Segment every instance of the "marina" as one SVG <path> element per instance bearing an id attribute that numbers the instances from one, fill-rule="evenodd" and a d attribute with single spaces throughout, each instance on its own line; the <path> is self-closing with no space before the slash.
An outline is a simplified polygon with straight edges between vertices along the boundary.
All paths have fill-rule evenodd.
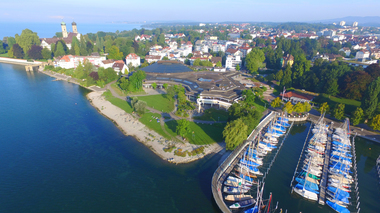
<path id="1" fill-rule="evenodd" d="M 256 128 L 257 134 L 250 138 L 242 144 L 238 152 L 235 150 L 231 155 L 235 154 L 234 159 L 228 163 L 224 173 L 219 177 L 223 180 L 232 176 L 237 177 L 236 173 L 230 173 L 233 167 L 236 172 L 240 167 L 241 171 L 240 178 L 251 181 L 256 181 L 255 184 L 250 185 L 251 189 L 247 191 L 240 191 L 233 200 L 223 198 L 223 191 L 218 195 L 222 195 L 220 201 L 226 207 L 223 212 L 250 212 L 248 208 L 230 208 L 235 205 L 231 202 L 240 199 L 259 199 L 266 198 L 266 202 L 269 202 L 268 194 L 270 195 L 273 208 L 269 210 L 271 212 L 291 211 L 284 204 L 283 200 L 292 200 L 292 203 L 297 202 L 301 204 L 313 212 L 363 212 L 361 202 L 357 166 L 356 145 L 355 140 L 359 140 L 355 135 L 350 135 L 349 124 L 348 118 L 340 127 L 326 125 L 322 118 L 314 123 L 292 123 L 287 127 L 291 127 L 282 137 L 276 145 L 277 147 L 271 151 L 272 152 L 261 159 L 257 152 L 255 164 L 246 167 L 242 167 L 242 163 L 243 159 L 253 159 L 247 157 L 256 145 L 264 150 L 269 148 L 263 147 L 263 137 L 260 135 L 266 131 L 273 131 L 269 127 L 271 122 L 279 119 L 278 113 L 272 117 L 269 116 L 263 119 L 261 128 Z M 293 157 L 294 161 L 295 169 L 290 177 L 291 188 L 288 192 L 291 196 L 284 199 L 284 192 L 277 194 L 279 188 L 284 187 L 277 187 L 282 176 L 278 176 L 274 177 L 280 170 L 276 164 L 283 164 L 284 156 L 290 154 L 286 151 L 292 148 L 302 154 L 297 156 L 297 158 Z M 292 134 L 292 125 L 302 126 L 303 131 L 302 135 L 295 135 L 299 138 L 303 135 L 301 143 L 297 138 L 297 144 L 288 145 L 295 139 L 288 139 L 288 134 Z M 308 199 L 303 199 L 301 193 L 296 193 L 294 188 L 297 184 L 302 187 L 303 192 L 305 187 L 314 190 L 313 194 L 309 193 L 303 194 Z M 258 188 L 257 183 L 261 183 L 265 185 L 263 194 Z M 249 179 L 244 176 L 254 173 L 254 177 Z M 265 141 L 268 142 L 268 135 L 266 135 Z M 250 170 L 244 174 L 244 169 Z M 317 140 L 322 144 L 316 144 Z M 274 172 L 268 172 L 273 168 Z M 255 140 L 260 137 L 262 140 Z M 256 172 L 254 168 L 259 168 Z M 281 150 L 283 146 L 285 150 Z M 264 212 L 268 211 L 266 208 Z M 224 163 L 229 159 L 227 158 Z"/>

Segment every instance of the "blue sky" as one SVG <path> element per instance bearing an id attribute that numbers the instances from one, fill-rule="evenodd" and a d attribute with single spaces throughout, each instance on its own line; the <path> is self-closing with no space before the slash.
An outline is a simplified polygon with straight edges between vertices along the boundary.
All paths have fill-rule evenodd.
<path id="1" fill-rule="evenodd" d="M 1 3 L 0 17 L 0 22 L 57 22 L 62 19 L 67 22 L 75 21 L 85 23 L 99 23 L 125 21 L 162 21 L 187 20 L 205 22 L 240 21 L 272 21 L 276 22 L 295 21 L 308 21 L 338 18 L 349 16 L 375 16 L 379 15 L 380 1 L 376 0 L 306 0 L 197 0 L 188 1 L 168 0 L 144 0 L 140 1 L 122 0 L 101 1 L 97 0 L 67 0 L 63 1 L 43 0 L 16 0 L 12 1 L 6 1 Z"/>

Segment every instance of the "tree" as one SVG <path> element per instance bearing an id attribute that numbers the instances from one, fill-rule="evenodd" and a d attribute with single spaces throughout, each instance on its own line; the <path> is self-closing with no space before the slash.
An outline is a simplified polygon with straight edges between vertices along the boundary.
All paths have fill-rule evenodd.
<path id="1" fill-rule="evenodd" d="M 28 29 L 24 29 L 21 34 L 20 37 L 17 33 L 15 36 L 15 40 L 18 45 L 23 49 L 24 53 L 26 53 L 31 49 L 32 45 L 35 45 L 40 46 L 40 41 L 38 36 L 37 33 L 34 32 Z"/>
<path id="2" fill-rule="evenodd" d="M 57 42 L 56 51 L 55 50 L 54 55 L 55 57 L 59 56 L 63 56 L 65 55 L 65 51 L 63 46 L 61 42 Z"/>
<path id="3" fill-rule="evenodd" d="M 123 53 L 119 51 L 119 48 L 114 45 L 113 45 L 109 48 L 109 52 L 108 59 L 112 59 L 119 60 L 123 59 Z"/>
<path id="4" fill-rule="evenodd" d="M 290 114 L 293 112 L 293 106 L 291 102 L 289 101 L 284 105 L 283 110 L 284 111 L 285 111 Z"/>
<path id="5" fill-rule="evenodd" d="M 24 57 L 24 53 L 23 49 L 18 45 L 20 44 L 15 43 L 17 44 L 14 44 L 12 48 L 13 56 L 16 58 L 22 58 Z"/>
<path id="6" fill-rule="evenodd" d="M 277 72 L 275 76 L 275 79 L 279 81 L 281 81 L 283 77 L 284 74 L 282 70 L 281 70 Z"/>
<path id="7" fill-rule="evenodd" d="M 9 48 L 12 48 L 15 43 L 16 45 L 16 41 L 14 37 L 8 37 L 7 39 L 7 43 Z"/>
<path id="8" fill-rule="evenodd" d="M 252 74 L 257 72 L 259 68 L 263 66 L 263 62 L 265 61 L 265 56 L 264 52 L 261 49 L 255 48 L 246 56 L 245 63 L 245 64 L 247 68 Z"/>
<path id="9" fill-rule="evenodd" d="M 10 49 L 9 51 L 8 49 L 8 57 L 12 58 L 16 57 L 14 56 L 13 45 Z"/>
<path id="10" fill-rule="evenodd" d="M 121 79 L 120 77 L 119 84 L 120 88 L 123 90 L 127 90 L 129 83 L 128 79 L 123 77 Z"/>
<path id="11" fill-rule="evenodd" d="M 40 46 L 32 45 L 31 49 L 28 52 L 28 56 L 31 58 L 36 60 L 37 59 L 41 59 L 43 58 L 42 53 L 42 47 Z"/>
<path id="12" fill-rule="evenodd" d="M 352 118 L 351 118 L 353 126 L 354 125 L 358 125 L 362 119 L 364 114 L 362 108 L 358 107 L 357 108 L 354 112 Z"/>
<path id="13" fill-rule="evenodd" d="M 186 134 L 190 132 L 191 131 L 189 127 L 190 123 L 189 121 L 185 119 L 182 119 L 178 121 L 178 124 L 176 128 L 176 133 L 182 137 L 183 138 L 185 138 Z"/>
<path id="14" fill-rule="evenodd" d="M 236 66 L 236 71 L 239 71 L 240 69 L 240 65 L 238 63 Z"/>
<path id="15" fill-rule="evenodd" d="M 339 93 L 338 84 L 337 79 L 330 79 L 327 81 L 327 85 L 326 83 L 325 87 L 326 88 L 325 93 L 333 96 L 334 96 Z"/>
<path id="16" fill-rule="evenodd" d="M 361 105 L 362 107 L 366 117 L 371 118 L 372 118 L 373 114 L 375 111 L 377 107 L 378 102 L 378 98 L 380 91 L 380 77 L 377 78 L 377 79 L 371 82 L 366 90 L 364 95 L 362 99 L 362 103 Z"/>
<path id="17" fill-rule="evenodd" d="M 370 126 L 375 130 L 380 130 L 380 114 L 376 115 L 372 120 Z"/>
<path id="18" fill-rule="evenodd" d="M 311 106 L 309 102 L 305 102 L 303 103 L 304 107 L 304 112 L 309 112 L 311 110 Z"/>
<path id="19" fill-rule="evenodd" d="M 271 106 L 274 108 L 280 107 L 281 105 L 281 99 L 278 97 L 276 98 L 271 102 Z"/>
<path id="20" fill-rule="evenodd" d="M 144 101 L 138 100 L 136 104 L 134 106 L 135 111 L 140 115 L 143 115 L 145 113 L 145 109 L 147 105 L 148 104 Z"/>
<path id="21" fill-rule="evenodd" d="M 289 67 L 288 65 L 285 71 L 284 75 L 280 83 L 280 87 L 284 87 L 288 88 L 292 86 L 292 73 L 290 65 Z"/>
<path id="22" fill-rule="evenodd" d="M 157 83 L 153 82 L 152 85 L 152 86 L 155 90 L 157 86 Z"/>
<path id="23" fill-rule="evenodd" d="M 322 114 L 326 112 L 327 113 L 328 112 L 330 108 L 327 102 L 324 102 L 318 109 L 318 111 Z"/>
<path id="24" fill-rule="evenodd" d="M 236 119 L 236 120 L 228 122 L 223 132 L 223 136 L 225 139 L 226 145 L 226 149 L 229 150 L 233 150 L 245 140 L 246 140 L 247 134 L 248 126 L 244 123 L 242 118 L 241 118 Z"/>
<path id="25" fill-rule="evenodd" d="M 336 119 L 341 120 L 344 116 L 344 114 L 345 104 L 341 103 L 337 105 L 336 105 L 333 112 L 333 115 Z"/>
<path id="26" fill-rule="evenodd" d="M 255 97 L 256 99 L 255 95 L 252 90 L 248 89 L 246 91 L 245 89 L 242 93 L 242 94 L 244 98 L 244 102 L 251 106 L 253 106 L 255 102 Z"/>
<path id="27" fill-rule="evenodd" d="M 193 63 L 193 66 L 200 66 L 200 61 L 201 63 L 200 59 L 195 59 Z"/>
<path id="28" fill-rule="evenodd" d="M 168 88 L 168 84 L 166 83 L 164 83 L 163 86 L 166 90 Z"/>
<path id="29" fill-rule="evenodd" d="M 216 67 L 222 67 L 222 65 L 220 61 L 219 61 L 216 63 Z"/>
<path id="30" fill-rule="evenodd" d="M 52 58 L 52 52 L 47 48 L 43 48 L 41 52 L 43 59 L 47 59 L 45 60 L 50 59 Z"/>
<path id="31" fill-rule="evenodd" d="M 6 52 L 6 49 L 5 51 L 3 43 L 4 42 L 0 41 L 0 54 L 2 54 Z"/>
<path id="32" fill-rule="evenodd" d="M 305 112 L 304 105 L 300 102 L 299 102 L 293 106 L 293 111 L 298 113 L 302 113 Z"/>

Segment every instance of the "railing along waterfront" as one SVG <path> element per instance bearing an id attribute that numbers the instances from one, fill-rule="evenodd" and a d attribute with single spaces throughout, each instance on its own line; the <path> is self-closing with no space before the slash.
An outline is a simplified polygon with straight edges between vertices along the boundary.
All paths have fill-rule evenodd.
<path id="1" fill-rule="evenodd" d="M 232 212 L 223 201 L 222 192 L 222 185 L 226 177 L 240 158 L 237 158 L 243 154 L 242 150 L 244 150 L 251 140 L 257 137 L 259 133 L 272 119 L 276 117 L 277 113 L 276 112 L 272 112 L 266 116 L 258 125 L 252 132 L 248 137 L 246 141 L 245 141 L 236 148 L 223 162 L 216 170 L 213 175 L 211 185 L 213 196 L 218 206 L 222 212 Z"/>

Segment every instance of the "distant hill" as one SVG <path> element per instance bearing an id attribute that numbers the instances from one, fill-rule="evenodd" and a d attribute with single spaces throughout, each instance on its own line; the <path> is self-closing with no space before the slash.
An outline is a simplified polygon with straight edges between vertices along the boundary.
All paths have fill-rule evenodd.
<path id="1" fill-rule="evenodd" d="M 345 21 L 346 23 L 346 25 L 352 25 L 353 22 L 358 22 L 359 26 L 367 26 L 380 27 L 380 16 L 367 16 L 363 17 L 359 16 L 347 16 L 347 17 L 332 19 L 322 20 L 316 21 L 312 21 L 308 23 L 319 23 L 330 24 L 335 22 L 335 23 L 339 24 L 340 21 Z"/>

